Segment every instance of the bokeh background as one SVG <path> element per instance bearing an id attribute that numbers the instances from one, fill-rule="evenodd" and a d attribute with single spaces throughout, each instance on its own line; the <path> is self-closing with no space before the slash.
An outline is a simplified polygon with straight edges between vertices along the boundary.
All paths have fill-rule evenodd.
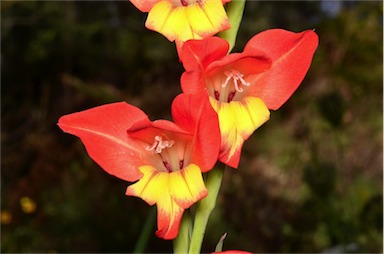
<path id="1" fill-rule="evenodd" d="M 152 119 L 163 118 L 170 119 L 170 102 L 180 92 L 179 79 L 183 71 L 175 51 L 175 46 L 160 35 L 144 28 L 146 15 L 135 9 L 129 1 L 1 1 L 1 252 L 132 252 L 148 215 L 154 210 L 140 199 L 123 195 L 128 183 L 108 175 L 88 157 L 82 144 L 76 137 L 62 133 L 56 124 L 60 116 L 110 102 L 126 101 L 143 109 Z M 382 252 L 383 206 L 383 1 L 307 1 L 289 2 L 248 1 L 234 51 L 241 51 L 248 40 L 259 31 L 278 27 L 298 32 L 307 29 L 315 29 L 321 40 L 311 67 L 302 85 L 282 108 L 271 114 L 271 119 L 252 135 L 244 147 L 239 169 L 226 172 L 216 208 L 210 220 L 202 251 L 212 252 L 222 233 L 228 233 L 223 249 L 240 249 L 256 252 Z M 172 252 L 172 242 L 157 239 L 153 225 L 146 248 L 147 252 Z"/>

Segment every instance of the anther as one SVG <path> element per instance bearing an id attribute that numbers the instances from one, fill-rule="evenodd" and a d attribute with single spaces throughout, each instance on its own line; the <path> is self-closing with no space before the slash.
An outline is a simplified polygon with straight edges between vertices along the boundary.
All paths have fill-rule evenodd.
<path id="1" fill-rule="evenodd" d="M 226 87 L 231 79 L 233 79 L 234 87 L 235 85 L 235 90 L 238 92 L 243 92 L 243 88 L 240 87 L 238 81 L 240 81 L 243 86 L 250 86 L 250 83 L 246 81 L 243 77 L 244 75 L 241 73 L 235 70 L 230 70 L 232 71 L 227 71 L 223 73 L 227 76 L 227 77 L 222 86 L 224 88 Z"/>
<path id="2" fill-rule="evenodd" d="M 148 151 L 155 151 L 155 153 L 161 153 L 163 149 L 171 147 L 174 143 L 174 141 L 173 140 L 167 141 L 163 141 L 161 136 L 155 136 L 155 140 L 154 142 L 151 146 L 147 146 L 146 149 Z"/>

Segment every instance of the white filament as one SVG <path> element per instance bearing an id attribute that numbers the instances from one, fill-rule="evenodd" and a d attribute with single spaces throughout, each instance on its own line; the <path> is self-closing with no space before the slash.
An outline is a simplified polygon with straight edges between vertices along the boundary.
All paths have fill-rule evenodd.
<path id="1" fill-rule="evenodd" d="M 169 149 L 174 143 L 174 141 L 172 140 L 168 141 L 166 140 L 162 140 L 162 137 L 157 135 L 156 137 L 155 135 L 155 140 L 153 144 L 151 146 L 147 146 L 146 149 L 148 151 L 154 151 L 158 154 L 162 152 L 162 150 L 168 147 Z"/>

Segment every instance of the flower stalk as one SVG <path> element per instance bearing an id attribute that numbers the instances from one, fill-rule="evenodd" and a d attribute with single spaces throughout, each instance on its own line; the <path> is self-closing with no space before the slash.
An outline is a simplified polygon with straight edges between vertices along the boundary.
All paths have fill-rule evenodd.
<path id="1" fill-rule="evenodd" d="M 216 200 L 221 186 L 221 184 L 225 169 L 219 168 L 216 167 L 207 174 L 207 178 L 205 183 L 208 191 L 208 196 L 200 201 L 197 206 L 193 230 L 190 247 L 188 253 L 192 254 L 196 253 L 200 253 L 201 247 L 203 240 L 208 220 L 210 215 L 214 208 L 216 204 Z"/>
<path id="2" fill-rule="evenodd" d="M 246 0 L 235 0 L 235 1 L 228 2 L 226 6 L 226 10 L 229 21 L 231 28 L 227 30 L 223 31 L 218 34 L 218 36 L 228 41 L 229 45 L 230 45 L 229 49 L 229 53 L 232 50 L 235 44 L 236 39 L 238 32 L 239 27 L 242 19 Z"/>
<path id="3" fill-rule="evenodd" d="M 189 248 L 192 230 L 192 223 L 190 214 L 190 210 L 187 210 L 183 216 L 180 226 L 179 232 L 177 237 L 173 240 L 173 244 L 174 248 L 173 249 L 175 254 L 181 254 L 188 253 L 188 248 Z"/>

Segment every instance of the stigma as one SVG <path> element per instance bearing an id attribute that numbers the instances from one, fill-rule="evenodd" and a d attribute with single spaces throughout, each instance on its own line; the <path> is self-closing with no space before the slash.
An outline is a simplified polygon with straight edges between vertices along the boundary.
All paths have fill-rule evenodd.
<path id="1" fill-rule="evenodd" d="M 242 87 L 241 88 L 239 82 L 244 86 L 250 86 L 250 83 L 246 81 L 243 77 L 244 75 L 238 71 L 234 70 L 230 70 L 232 71 L 227 71 L 223 73 L 227 76 L 227 77 L 225 81 L 222 85 L 222 88 L 226 88 L 229 83 L 229 81 L 233 79 L 233 82 L 236 92 L 242 92 L 244 91 Z"/>
<path id="2" fill-rule="evenodd" d="M 163 138 L 161 136 L 157 135 L 156 137 L 155 135 L 155 140 L 153 144 L 151 146 L 147 146 L 146 149 L 148 151 L 153 151 L 158 154 L 160 154 L 161 153 L 163 149 L 172 147 L 175 142 L 172 140 L 163 140 Z"/>

